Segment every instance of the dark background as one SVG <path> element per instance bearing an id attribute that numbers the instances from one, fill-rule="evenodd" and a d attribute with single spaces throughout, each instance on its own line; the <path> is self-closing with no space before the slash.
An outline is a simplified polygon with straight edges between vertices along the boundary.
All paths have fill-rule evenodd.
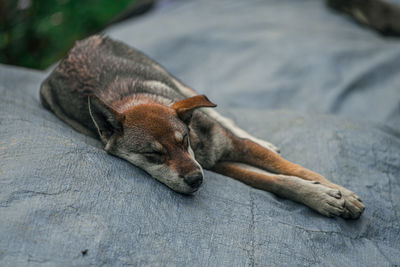
<path id="1" fill-rule="evenodd" d="M 0 0 L 0 63 L 15 65 L 38 69 L 44 69 L 59 60 L 69 49 L 75 40 L 78 40 L 103 29 L 111 24 L 129 17 L 145 12 L 151 8 L 154 1 L 144 0 L 120 0 L 116 1 L 102 0 L 90 0 L 86 1 L 70 0 Z"/>

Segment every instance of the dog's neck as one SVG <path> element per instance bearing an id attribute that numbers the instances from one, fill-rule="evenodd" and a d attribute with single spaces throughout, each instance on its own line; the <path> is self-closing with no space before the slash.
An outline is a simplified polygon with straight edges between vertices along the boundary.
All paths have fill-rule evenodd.
<path id="1" fill-rule="evenodd" d="M 115 101 L 111 104 L 114 108 L 120 112 L 123 112 L 135 106 L 143 104 L 151 104 L 151 103 L 164 105 L 168 106 L 172 104 L 173 102 L 172 100 L 164 97 L 153 94 L 145 93 L 136 93 L 122 99 Z"/>
<path id="2" fill-rule="evenodd" d="M 129 77 L 121 77 L 117 76 L 114 81 L 110 83 L 108 90 L 100 91 L 99 96 L 104 102 L 110 105 L 119 112 L 123 112 L 137 105 L 154 103 L 168 106 L 172 104 L 174 99 L 179 97 L 174 90 L 162 82 L 154 81 L 146 81 L 138 79 L 134 79 Z"/>

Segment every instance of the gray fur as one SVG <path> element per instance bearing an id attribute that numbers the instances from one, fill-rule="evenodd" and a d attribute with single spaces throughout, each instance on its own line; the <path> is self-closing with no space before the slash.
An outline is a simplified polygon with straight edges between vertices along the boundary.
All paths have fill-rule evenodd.
<path id="1" fill-rule="evenodd" d="M 89 95 L 94 94 L 111 106 L 112 102 L 128 96 L 141 95 L 145 94 L 152 97 L 156 102 L 166 105 L 193 95 L 191 91 L 177 79 L 171 75 L 158 64 L 141 53 L 121 43 L 102 36 L 92 36 L 77 43 L 43 83 L 40 91 L 42 103 L 64 121 L 82 133 L 99 138 L 98 131 L 89 112 L 87 99 Z M 191 144 L 195 153 L 197 161 L 205 168 L 211 168 L 231 146 L 223 133 L 228 131 L 209 115 L 200 111 L 195 111 L 192 118 L 192 122 L 189 126 L 192 131 L 192 140 Z M 132 103 L 125 108 L 131 107 Z"/>

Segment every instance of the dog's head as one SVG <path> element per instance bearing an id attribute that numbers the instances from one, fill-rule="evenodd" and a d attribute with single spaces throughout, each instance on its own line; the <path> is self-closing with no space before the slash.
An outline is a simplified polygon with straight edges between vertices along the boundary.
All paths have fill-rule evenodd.
<path id="1" fill-rule="evenodd" d="M 143 169 L 155 178 L 177 192 L 190 193 L 197 191 L 202 183 L 204 174 L 201 166 L 196 160 L 190 145 L 188 125 L 194 110 L 201 107 L 216 107 L 205 96 L 199 95 L 176 102 L 169 106 L 153 103 L 137 105 L 123 112 L 119 112 L 107 105 L 95 96 L 89 96 L 89 108 L 90 114 L 102 141 L 105 145 L 105 151 L 120 157 Z"/>

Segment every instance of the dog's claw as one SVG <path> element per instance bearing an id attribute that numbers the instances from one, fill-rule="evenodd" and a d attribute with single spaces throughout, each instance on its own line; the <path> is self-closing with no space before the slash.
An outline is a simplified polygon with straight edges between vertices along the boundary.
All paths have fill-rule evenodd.
<path id="1" fill-rule="evenodd" d="M 340 216 L 346 219 L 358 219 L 364 211 L 365 207 L 362 203 L 361 199 L 353 192 L 345 188 L 341 187 L 340 190 L 345 201 L 345 212 Z"/>

